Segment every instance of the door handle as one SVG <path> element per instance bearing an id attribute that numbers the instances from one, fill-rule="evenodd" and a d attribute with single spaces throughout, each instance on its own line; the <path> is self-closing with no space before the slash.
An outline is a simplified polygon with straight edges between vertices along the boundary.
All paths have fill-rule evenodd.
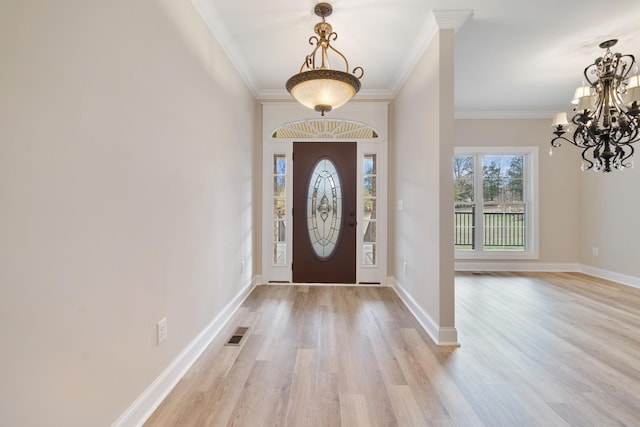
<path id="1" fill-rule="evenodd" d="M 350 223 L 349 221 L 349 226 L 354 227 L 358 224 L 357 223 L 356 221 L 351 221 Z M 355 212 L 350 212 L 349 216 L 352 218 L 355 217 Z"/>

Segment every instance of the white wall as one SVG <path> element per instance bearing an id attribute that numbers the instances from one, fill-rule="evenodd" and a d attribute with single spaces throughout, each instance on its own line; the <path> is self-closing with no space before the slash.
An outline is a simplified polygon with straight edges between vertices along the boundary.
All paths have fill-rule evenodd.
<path id="1" fill-rule="evenodd" d="M 606 173 L 580 170 L 581 161 L 580 150 L 568 143 L 554 149 L 553 157 L 548 155 L 550 141 L 552 137 L 550 119 L 457 119 L 455 123 L 455 136 L 456 146 L 539 146 L 540 257 L 536 260 L 474 260 L 472 264 L 480 268 L 499 265 L 504 268 L 541 270 L 571 268 L 636 286 L 640 283 L 640 252 L 634 249 L 635 242 L 640 241 L 640 228 L 635 225 L 640 207 L 640 200 L 636 190 L 640 185 L 640 171 L 636 168 Z M 598 248 L 598 256 L 593 256 L 593 248 Z"/>
<path id="2" fill-rule="evenodd" d="M 254 209 L 252 164 L 256 142 L 256 103 L 189 2 L 174 0 L 107 1 L 33 0 L 28 2 L 6 1 L 0 3 L 0 278 L 0 426 L 103 426 L 112 424 L 172 361 L 251 280 L 251 267 L 241 274 L 241 259 L 251 266 Z M 158 347 L 155 342 L 156 321 L 168 317 L 168 340 Z"/>
<path id="3" fill-rule="evenodd" d="M 640 241 L 640 227 L 637 222 L 640 215 L 640 170 L 636 153 L 636 167 L 621 171 L 615 170 L 609 173 L 583 172 L 580 177 L 581 188 L 580 219 L 580 232 L 582 236 L 580 248 L 580 258 L 583 265 L 587 267 L 587 272 L 640 286 L 640 251 L 637 246 Z M 569 145 L 565 149 L 573 151 L 573 155 L 577 158 L 579 151 Z M 599 256 L 593 256 L 593 247 L 598 248 Z M 580 164 L 577 159 L 572 166 Z"/>
<path id="4" fill-rule="evenodd" d="M 579 150 L 567 143 L 560 148 L 554 149 L 554 155 L 549 157 L 549 143 L 552 137 L 551 119 L 456 119 L 455 124 L 455 147 L 512 146 L 539 146 L 539 172 L 538 176 L 539 202 L 539 260 L 491 260 L 487 261 L 473 260 L 474 265 L 486 263 L 508 265 L 518 264 L 523 266 L 528 265 L 545 264 L 544 268 L 555 265 L 578 264 L 580 260 L 580 198 L 581 175 L 579 157 Z"/>
<path id="5" fill-rule="evenodd" d="M 394 276 L 413 310 L 437 342 L 457 341 L 454 325 L 453 270 L 453 202 L 451 161 L 453 154 L 453 62 L 454 30 L 441 30 L 435 36 L 391 105 L 390 173 L 391 177 L 390 193 L 391 245 L 390 273 Z M 401 211 L 397 209 L 398 200 L 403 206 Z"/>

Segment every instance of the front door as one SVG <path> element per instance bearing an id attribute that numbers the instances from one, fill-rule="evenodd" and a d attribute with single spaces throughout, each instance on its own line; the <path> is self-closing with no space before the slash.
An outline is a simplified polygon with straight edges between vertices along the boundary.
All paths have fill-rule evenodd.
<path id="1" fill-rule="evenodd" d="M 294 142 L 293 149 L 293 283 L 356 283 L 356 214 L 357 146 L 356 142 Z"/>

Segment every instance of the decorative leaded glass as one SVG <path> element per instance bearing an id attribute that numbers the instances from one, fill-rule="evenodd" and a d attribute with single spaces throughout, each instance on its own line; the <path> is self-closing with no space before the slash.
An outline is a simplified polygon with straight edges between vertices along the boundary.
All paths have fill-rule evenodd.
<path id="1" fill-rule="evenodd" d="M 374 138 L 378 138 L 378 133 L 372 128 L 365 124 L 346 120 L 319 119 L 306 120 L 288 123 L 276 129 L 272 135 L 273 138 L 308 139 L 317 139 L 322 138 L 348 140 L 353 139 Z"/>
<path id="2" fill-rule="evenodd" d="M 322 259 L 327 259 L 333 254 L 340 235 L 342 219 L 342 197 L 341 182 L 334 164 L 329 158 L 323 158 L 317 162 L 311 175 L 307 198 L 307 219 L 310 242 L 316 255 Z"/>

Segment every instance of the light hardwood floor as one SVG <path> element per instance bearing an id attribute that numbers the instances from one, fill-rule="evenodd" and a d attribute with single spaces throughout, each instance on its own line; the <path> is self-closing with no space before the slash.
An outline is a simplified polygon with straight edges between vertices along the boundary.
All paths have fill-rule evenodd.
<path id="1" fill-rule="evenodd" d="M 583 275 L 563 273 L 526 274 L 488 273 L 480 275 L 461 273 L 456 276 L 456 322 L 461 348 L 435 346 L 390 287 L 326 287 L 273 285 L 257 287 L 232 320 L 224 336 L 213 343 L 145 424 L 149 426 L 536 426 L 640 426 L 640 291 Z M 237 326 L 250 326 L 239 348 L 222 345 Z"/>

